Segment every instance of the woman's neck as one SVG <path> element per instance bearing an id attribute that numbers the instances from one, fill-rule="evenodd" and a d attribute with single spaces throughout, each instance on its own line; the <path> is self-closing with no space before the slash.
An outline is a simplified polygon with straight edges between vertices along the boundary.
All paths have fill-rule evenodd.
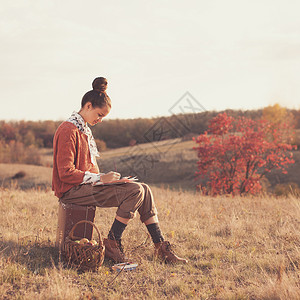
<path id="1" fill-rule="evenodd" d="M 83 119 L 86 124 L 85 114 L 83 110 L 84 109 L 80 109 L 80 111 L 78 113 Z"/>

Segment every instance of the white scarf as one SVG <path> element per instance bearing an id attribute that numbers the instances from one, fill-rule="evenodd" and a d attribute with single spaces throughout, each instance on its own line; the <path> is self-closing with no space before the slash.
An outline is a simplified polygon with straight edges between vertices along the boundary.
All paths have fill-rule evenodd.
<path id="1" fill-rule="evenodd" d="M 67 118 L 67 122 L 71 122 L 73 124 L 82 132 L 87 135 L 88 139 L 88 144 L 92 162 L 96 167 L 97 165 L 96 157 L 100 157 L 95 140 L 92 134 L 92 132 L 91 130 L 80 114 L 74 111 L 70 117 L 68 120 Z"/>

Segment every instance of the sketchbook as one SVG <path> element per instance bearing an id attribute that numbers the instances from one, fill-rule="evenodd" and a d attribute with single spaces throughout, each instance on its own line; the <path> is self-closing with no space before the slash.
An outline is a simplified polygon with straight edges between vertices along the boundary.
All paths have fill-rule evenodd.
<path id="1" fill-rule="evenodd" d="M 121 179 L 114 181 L 105 183 L 101 182 L 96 182 L 98 183 L 93 184 L 94 186 L 103 185 L 112 185 L 128 183 L 134 182 L 138 181 L 138 179 L 135 175 L 135 177 L 128 176 L 126 177 L 122 177 Z"/>
<path id="2" fill-rule="evenodd" d="M 122 263 L 116 264 L 112 266 L 112 269 L 119 272 L 125 270 L 123 271 L 128 271 L 135 270 L 137 268 L 138 264 L 136 263 L 132 263 L 126 262 L 128 263 Z"/>

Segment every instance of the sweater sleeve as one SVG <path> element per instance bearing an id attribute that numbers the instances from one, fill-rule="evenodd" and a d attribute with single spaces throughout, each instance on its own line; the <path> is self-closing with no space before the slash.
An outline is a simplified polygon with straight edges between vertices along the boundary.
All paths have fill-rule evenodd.
<path id="1" fill-rule="evenodd" d="M 85 172 L 76 168 L 74 164 L 75 159 L 76 155 L 76 143 L 77 137 L 75 131 L 70 129 L 66 130 L 66 129 L 61 132 L 57 138 L 57 164 L 59 177 L 62 182 L 70 184 L 78 184 L 82 183 Z"/>

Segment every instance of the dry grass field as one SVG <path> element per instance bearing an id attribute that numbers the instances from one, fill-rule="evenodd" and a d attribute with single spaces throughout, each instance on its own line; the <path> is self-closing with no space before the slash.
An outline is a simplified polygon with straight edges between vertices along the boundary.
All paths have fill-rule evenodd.
<path id="1" fill-rule="evenodd" d="M 33 189 L 21 190 L 13 187 L 9 188 L 1 187 L 0 192 L 0 233 L 0 299 L 190 299 L 300 299 L 300 200 L 295 198 L 279 198 L 263 197 L 255 198 L 205 197 L 186 191 L 176 191 L 161 187 L 153 187 L 153 192 L 157 203 L 161 225 L 166 239 L 176 246 L 176 252 L 190 260 L 188 265 L 166 265 L 153 259 L 152 254 L 153 248 L 146 231 L 137 218 L 130 223 L 124 234 L 124 245 L 132 261 L 137 262 L 140 266 L 134 271 L 117 273 L 111 270 L 112 263 L 106 260 L 98 272 L 78 274 L 76 270 L 65 266 L 54 246 L 57 221 L 57 200 L 49 189 Z M 102 234 L 106 235 L 113 220 L 115 209 L 98 209 L 95 222 Z"/>

